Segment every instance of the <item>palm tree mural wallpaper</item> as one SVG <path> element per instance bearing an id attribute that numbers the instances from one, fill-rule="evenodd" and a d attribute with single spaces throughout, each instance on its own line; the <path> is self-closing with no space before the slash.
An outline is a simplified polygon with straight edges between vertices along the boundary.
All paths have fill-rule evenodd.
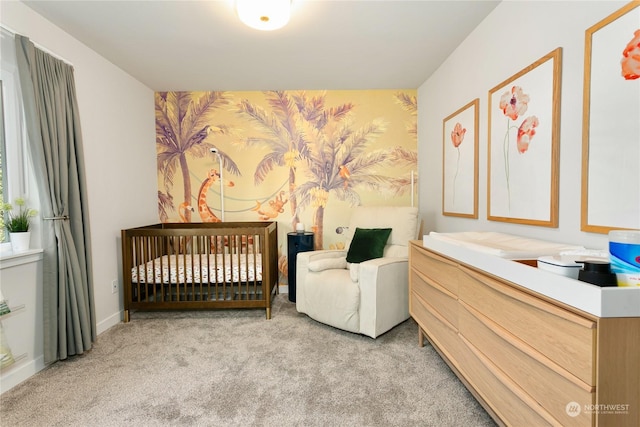
<path id="1" fill-rule="evenodd" d="M 158 160 L 158 202 L 160 219 L 164 222 L 192 222 L 197 211 L 201 221 L 220 221 L 221 205 L 219 189 L 220 179 L 229 189 L 224 191 L 226 221 L 278 220 L 281 246 L 286 244 L 285 234 L 302 222 L 307 230 L 315 231 L 315 248 L 344 247 L 344 236 L 334 231 L 348 224 L 351 208 L 360 205 L 408 205 L 414 201 L 417 160 L 417 99 L 415 90 L 372 90 L 368 91 L 276 91 L 254 92 L 159 92 L 155 94 L 156 122 L 156 141 Z M 218 160 L 209 152 L 212 147 L 218 148 L 224 170 L 220 171 Z"/>
<path id="2" fill-rule="evenodd" d="M 190 172 L 187 160 L 187 155 L 197 158 L 201 158 L 208 154 L 212 144 L 203 142 L 212 134 L 224 134 L 227 126 L 214 124 L 216 119 L 215 111 L 228 104 L 229 100 L 228 95 L 223 92 L 157 92 L 155 96 L 156 138 L 158 173 L 162 178 L 162 187 L 166 192 L 159 191 L 159 214 L 162 221 L 169 220 L 167 210 L 176 210 L 173 204 L 172 188 L 176 171 L 179 166 L 182 177 L 183 189 L 183 201 L 180 205 L 179 211 L 183 222 L 191 222 L 191 202 L 192 196 Z M 227 156 L 223 155 L 225 167 L 235 174 L 239 174 L 239 170 L 233 161 Z"/>

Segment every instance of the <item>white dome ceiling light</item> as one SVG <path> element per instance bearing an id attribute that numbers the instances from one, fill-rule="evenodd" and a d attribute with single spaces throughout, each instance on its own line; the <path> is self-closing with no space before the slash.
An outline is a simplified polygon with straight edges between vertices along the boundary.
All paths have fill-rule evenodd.
<path id="1" fill-rule="evenodd" d="M 236 10 L 239 18 L 243 23 L 252 28 L 266 31 L 275 30 L 281 28 L 287 24 L 290 18 L 291 6 L 291 0 L 236 0 Z"/>

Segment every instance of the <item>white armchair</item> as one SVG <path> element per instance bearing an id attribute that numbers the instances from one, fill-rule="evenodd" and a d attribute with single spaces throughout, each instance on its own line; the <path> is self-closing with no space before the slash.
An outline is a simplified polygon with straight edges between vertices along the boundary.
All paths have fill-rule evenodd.
<path id="1" fill-rule="evenodd" d="M 357 207 L 352 214 L 346 236 L 345 250 L 322 250 L 298 253 L 297 257 L 296 278 L 296 307 L 298 312 L 303 313 L 318 321 L 337 328 L 375 338 L 409 318 L 408 303 L 408 242 L 418 236 L 418 208 L 408 207 L 385 207 Z M 347 256 L 356 228 L 367 229 L 392 228 L 384 249 L 382 257 L 355 263 L 347 263 Z"/>

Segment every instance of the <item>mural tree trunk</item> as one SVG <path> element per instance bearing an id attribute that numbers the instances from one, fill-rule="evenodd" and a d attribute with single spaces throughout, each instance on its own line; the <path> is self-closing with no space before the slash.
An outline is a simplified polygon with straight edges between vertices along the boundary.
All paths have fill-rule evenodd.
<path id="1" fill-rule="evenodd" d="M 324 212 L 325 208 L 322 206 L 318 206 L 315 213 L 314 220 L 314 227 L 313 229 L 315 233 L 314 240 L 314 250 L 323 250 L 323 224 Z"/>
<path id="2" fill-rule="evenodd" d="M 297 200 L 295 194 L 296 183 L 295 182 L 296 176 L 294 168 L 289 168 L 289 198 L 291 211 L 293 216 L 292 219 L 292 229 L 295 230 L 297 225 L 299 221 L 299 216 L 297 210 Z"/>
<path id="3" fill-rule="evenodd" d="M 183 180 L 184 198 L 184 203 L 191 206 L 191 183 L 189 171 L 185 153 L 181 153 L 179 157 L 180 164 L 182 175 Z M 185 211 L 185 218 L 187 222 L 191 222 L 191 210 L 187 209 Z"/>

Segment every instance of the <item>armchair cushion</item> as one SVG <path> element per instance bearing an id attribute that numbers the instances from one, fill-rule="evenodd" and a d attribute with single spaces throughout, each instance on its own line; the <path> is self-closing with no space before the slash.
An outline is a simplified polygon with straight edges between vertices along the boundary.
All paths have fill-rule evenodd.
<path id="1" fill-rule="evenodd" d="M 312 261 L 309 262 L 308 267 L 309 271 L 318 272 L 323 271 L 329 269 L 346 269 L 347 265 L 346 257 L 341 257 L 337 258 L 325 258 Z"/>
<path id="2" fill-rule="evenodd" d="M 346 259 L 347 263 L 358 263 L 383 256 L 385 247 L 392 230 L 391 228 L 370 229 L 356 228 L 353 238 L 350 244 Z"/>

